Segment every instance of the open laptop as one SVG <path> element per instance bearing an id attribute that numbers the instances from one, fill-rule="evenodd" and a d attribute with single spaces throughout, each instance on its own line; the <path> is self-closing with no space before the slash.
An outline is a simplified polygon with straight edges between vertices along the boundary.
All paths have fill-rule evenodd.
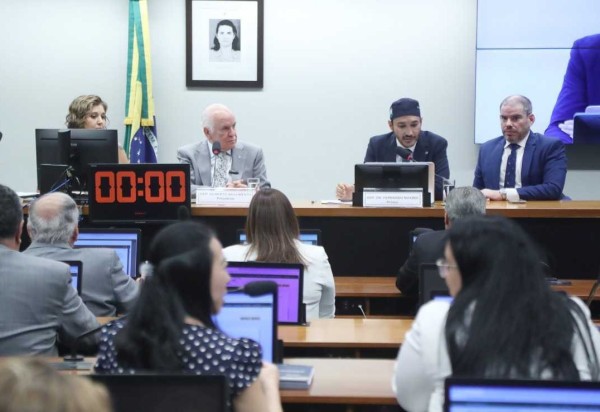
<path id="1" fill-rule="evenodd" d="M 77 292 L 79 296 L 81 296 L 82 288 L 82 271 L 83 265 L 81 261 L 61 261 L 64 263 L 68 264 L 70 268 L 71 280 L 71 284 Z"/>
<path id="2" fill-rule="evenodd" d="M 146 373 L 129 375 L 97 374 L 88 375 L 89 378 L 106 386 L 111 397 L 114 412 L 130 412 L 134 411 L 155 412 L 173 411 L 182 412 L 189 412 L 201 410 L 205 412 L 230 412 L 228 405 L 229 395 L 227 380 L 224 375 L 167 374 L 152 374 Z"/>
<path id="3" fill-rule="evenodd" d="M 498 380 L 455 378 L 448 378 L 445 382 L 445 393 L 444 412 L 464 412 L 468 411 L 489 412 L 517 412 L 525 411 L 546 412 L 569 411 L 600 411 L 600 382 L 580 381 L 576 382 L 529 380 Z"/>
<path id="4" fill-rule="evenodd" d="M 278 297 L 277 318 L 279 323 L 284 324 L 300 324 L 305 323 L 305 308 L 303 302 L 303 287 L 304 267 L 300 264 L 282 264 L 251 262 L 228 262 L 228 271 L 231 277 L 228 287 L 233 288 L 238 288 L 243 286 L 252 281 L 272 281 L 277 283 L 278 287 Z"/>
<path id="5" fill-rule="evenodd" d="M 114 250 L 117 254 L 123 266 L 123 271 L 133 278 L 137 276 L 140 252 L 140 248 L 141 230 L 133 228 L 105 228 L 101 229 L 81 228 L 78 238 L 74 245 L 75 249 L 84 248 L 109 248 Z"/>
<path id="6" fill-rule="evenodd" d="M 418 302 L 419 306 L 423 305 L 431 300 L 443 300 L 450 301 L 453 299 L 450 295 L 449 290 L 444 279 L 440 277 L 438 268 L 435 263 L 426 263 L 419 266 L 419 279 L 418 292 L 419 290 Z"/>
<path id="7" fill-rule="evenodd" d="M 262 346 L 263 360 L 276 364 L 280 373 L 280 387 L 284 389 L 305 389 L 311 384 L 314 374 L 314 368 L 310 366 L 285 364 L 282 363 L 282 349 L 277 339 L 278 334 L 277 329 L 278 325 L 277 318 L 277 293 L 270 292 L 260 296 L 251 296 L 239 291 L 231 290 L 224 298 L 224 303 L 219 313 L 213 317 L 217 327 L 230 337 L 237 338 L 245 337 L 254 340 Z"/>
<path id="8" fill-rule="evenodd" d="M 322 245 L 321 238 L 321 230 L 317 229 L 301 229 L 300 232 L 299 240 L 303 243 L 311 245 Z M 237 234 L 238 242 L 241 244 L 245 244 L 247 241 L 247 237 L 244 229 L 238 229 Z"/>

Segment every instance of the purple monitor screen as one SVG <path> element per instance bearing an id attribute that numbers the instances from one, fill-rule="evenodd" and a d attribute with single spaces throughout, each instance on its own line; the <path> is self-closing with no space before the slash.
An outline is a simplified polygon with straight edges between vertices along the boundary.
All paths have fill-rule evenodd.
<path id="1" fill-rule="evenodd" d="M 277 313 L 278 323 L 295 324 L 304 322 L 304 318 L 302 301 L 303 291 L 303 266 L 300 264 L 280 264 L 249 262 L 229 262 L 228 271 L 231 276 L 231 280 L 227 287 L 234 288 L 241 287 L 252 281 L 261 281 L 268 280 L 276 282 L 278 286 L 278 298 Z"/>

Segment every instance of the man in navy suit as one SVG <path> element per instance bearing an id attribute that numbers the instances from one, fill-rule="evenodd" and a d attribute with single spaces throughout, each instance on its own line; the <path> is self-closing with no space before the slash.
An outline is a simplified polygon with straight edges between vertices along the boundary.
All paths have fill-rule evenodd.
<path id="1" fill-rule="evenodd" d="M 435 166 L 435 197 L 437 201 L 442 199 L 443 178 L 448 179 L 450 174 L 446 150 L 448 142 L 442 137 L 428 131 L 421 131 L 422 121 L 419 102 L 410 98 L 402 98 L 392 103 L 390 110 L 390 119 L 387 124 L 392 132 L 372 137 L 369 142 L 364 162 L 401 162 L 405 161 L 434 162 Z M 341 183 L 336 186 L 336 196 L 342 200 L 351 199 L 354 186 L 349 184 Z"/>
<path id="2" fill-rule="evenodd" d="M 574 113 L 584 112 L 587 106 L 594 105 L 600 105 L 600 33 L 576 40 L 573 45 L 570 56 L 562 87 L 553 110 L 549 126 L 544 135 L 557 137 L 567 144 L 573 143 Z"/>
<path id="3" fill-rule="evenodd" d="M 564 198 L 563 192 L 567 169 L 567 162 L 564 146 L 560 140 L 532 132 L 531 127 L 535 120 L 530 99 L 523 96 L 513 95 L 504 99 L 500 106 L 500 118 L 503 135 L 487 142 L 481 146 L 474 179 L 473 186 L 481 190 L 489 200 L 554 200 Z"/>

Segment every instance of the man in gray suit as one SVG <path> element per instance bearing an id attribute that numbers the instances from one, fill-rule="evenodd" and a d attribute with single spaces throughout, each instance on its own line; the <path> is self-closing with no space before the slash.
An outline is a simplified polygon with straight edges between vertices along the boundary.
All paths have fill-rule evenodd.
<path id="1" fill-rule="evenodd" d="M 29 211 L 29 218 L 27 227 L 32 243 L 24 253 L 55 260 L 68 261 L 82 261 L 82 299 L 95 316 L 114 316 L 118 313 L 126 313 L 133 306 L 138 294 L 138 284 L 123 271 L 123 267 L 115 251 L 111 249 L 99 248 L 92 248 L 74 249 L 73 245 L 78 237 L 78 229 L 79 213 L 76 203 L 67 194 L 55 192 L 43 196 L 31 204 Z"/>
<path id="2" fill-rule="evenodd" d="M 179 162 L 190 164 L 192 192 L 199 186 L 247 188 L 247 178 L 258 178 L 260 187 L 270 187 L 267 175 L 262 149 L 257 146 L 237 140 L 236 125 L 236 118 L 229 108 L 221 104 L 212 104 L 205 108 L 202 114 L 203 132 L 207 139 L 200 142 L 187 145 L 178 149 L 177 156 Z"/>
<path id="3" fill-rule="evenodd" d="M 66 264 L 19 253 L 23 223 L 23 217 L 20 201 L 16 193 L 6 186 L 0 184 L 0 356 L 30 355 L 57 356 L 57 336 L 67 345 L 79 336 L 100 326 L 94 316 L 86 307 L 71 284 L 70 269 Z"/>

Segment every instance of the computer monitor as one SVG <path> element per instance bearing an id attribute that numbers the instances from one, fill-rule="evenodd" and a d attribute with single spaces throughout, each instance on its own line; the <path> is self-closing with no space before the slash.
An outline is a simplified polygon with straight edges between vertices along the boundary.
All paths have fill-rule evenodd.
<path id="1" fill-rule="evenodd" d="M 269 293 L 259 296 L 251 296 L 239 291 L 231 291 L 225 294 L 223 306 L 218 314 L 212 318 L 220 329 L 229 336 L 235 338 L 248 338 L 257 342 L 261 345 L 263 353 L 263 360 L 274 363 L 279 363 L 277 347 L 277 293 Z"/>
<path id="2" fill-rule="evenodd" d="M 527 411 L 545 412 L 568 411 L 600 411 L 600 382 L 581 381 L 573 382 L 542 380 L 498 380 L 455 378 L 448 378 L 445 382 L 445 393 L 444 412 L 453 412 L 475 411 L 482 412 L 504 412 Z"/>
<path id="3" fill-rule="evenodd" d="M 117 130 L 101 129 L 68 129 L 63 132 L 70 132 L 69 142 L 70 150 L 68 158 L 64 160 L 67 135 L 58 129 L 36 129 L 36 162 L 38 173 L 38 187 L 42 181 L 41 173 L 43 169 L 41 165 L 54 165 L 58 164 L 71 166 L 73 170 L 72 174 L 77 178 L 72 180 L 72 187 L 77 190 L 87 190 L 88 174 L 89 165 L 97 163 L 118 163 L 118 143 Z"/>
<path id="4" fill-rule="evenodd" d="M 87 377 L 106 386 L 111 398 L 114 412 L 131 412 L 135 411 L 154 412 L 174 411 L 181 412 L 189 412 L 201 410 L 205 412 L 228 412 L 229 390 L 226 375 L 218 375 L 174 374 L 170 373 L 164 374 L 137 373 L 120 375 L 112 374 L 97 374 L 87 375 Z"/>
<path id="5" fill-rule="evenodd" d="M 74 245 L 75 249 L 84 248 L 109 248 L 114 250 L 117 254 L 123 266 L 123 270 L 130 276 L 134 278 L 137 276 L 139 263 L 141 230 L 137 229 L 121 228 L 117 229 L 113 228 L 99 229 L 83 228 L 79 230 L 79 235 Z"/>
<path id="6" fill-rule="evenodd" d="M 424 263 L 419 266 L 419 282 L 418 286 L 419 296 L 418 302 L 420 306 L 432 300 L 440 300 L 451 301 L 452 299 L 445 281 L 439 274 L 438 267 L 433 263 Z"/>
<path id="7" fill-rule="evenodd" d="M 600 113 L 576 113 L 574 117 L 573 144 L 600 144 Z"/>
<path id="8" fill-rule="evenodd" d="M 321 231 L 318 229 L 301 229 L 300 232 L 299 240 L 303 243 L 311 245 L 321 245 Z M 240 244 L 245 244 L 247 241 L 247 237 L 244 229 L 238 229 L 237 231 L 238 239 Z"/>
<path id="9" fill-rule="evenodd" d="M 434 164 L 431 162 L 405 162 L 401 163 L 367 163 L 355 165 L 355 192 L 353 196 L 353 206 L 363 206 L 363 193 L 365 189 L 415 189 L 423 191 L 423 200 L 424 206 L 429 206 L 434 202 L 435 182 Z"/>
<path id="10" fill-rule="evenodd" d="M 305 322 L 305 309 L 303 303 L 303 285 L 304 267 L 300 264 L 282 264 L 251 262 L 228 262 L 228 271 L 231 277 L 228 287 L 232 288 L 241 287 L 252 281 L 272 281 L 278 284 L 278 297 L 277 318 L 279 323 L 284 324 L 300 324 Z"/>
<path id="11" fill-rule="evenodd" d="M 77 291 L 78 295 L 82 296 L 81 295 L 82 289 L 82 270 L 83 266 L 81 261 L 61 261 L 64 263 L 68 264 L 70 268 L 71 280 L 71 284 L 73 288 Z"/>

